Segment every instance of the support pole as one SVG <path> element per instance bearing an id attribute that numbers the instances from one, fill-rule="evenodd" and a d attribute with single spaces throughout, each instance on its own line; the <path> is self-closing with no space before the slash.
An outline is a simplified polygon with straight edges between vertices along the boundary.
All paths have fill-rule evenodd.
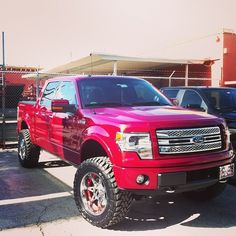
<path id="1" fill-rule="evenodd" d="M 37 73 L 36 82 L 36 99 L 38 99 L 39 95 L 39 84 L 40 80 L 39 73 L 39 69 L 37 69 Z"/>
<path id="2" fill-rule="evenodd" d="M 115 61 L 113 65 L 113 75 L 116 76 L 117 74 L 117 61 Z"/>
<path id="3" fill-rule="evenodd" d="M 174 70 L 169 77 L 169 87 L 173 86 L 172 85 L 171 81 L 172 82 L 172 80 L 171 80 L 173 75 L 174 75 L 175 71 L 176 70 Z"/>
<path id="4" fill-rule="evenodd" d="M 188 64 L 186 64 L 185 69 L 185 86 L 188 86 L 188 80 L 189 68 Z"/>
<path id="5" fill-rule="evenodd" d="M 91 69 L 90 67 L 91 71 L 91 75 L 93 75 L 93 57 L 92 59 L 93 54 L 91 52 L 90 55 L 90 65 Z"/>
<path id="6" fill-rule="evenodd" d="M 6 33 L 2 32 L 2 63 L 3 61 L 2 68 L 2 100 L 2 143 L 3 149 L 5 149 L 6 135 L 6 128 L 5 111 L 5 34 Z"/>

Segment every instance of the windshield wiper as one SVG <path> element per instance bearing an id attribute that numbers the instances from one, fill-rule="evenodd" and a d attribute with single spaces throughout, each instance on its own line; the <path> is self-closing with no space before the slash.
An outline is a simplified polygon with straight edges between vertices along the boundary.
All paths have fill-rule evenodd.
<path id="1" fill-rule="evenodd" d="M 130 104 L 126 104 L 113 102 L 108 102 L 104 103 L 95 103 L 85 104 L 85 107 L 117 107 L 126 106 L 130 106 Z"/>
<path id="2" fill-rule="evenodd" d="M 162 104 L 156 101 L 150 101 L 148 102 L 135 102 L 131 104 L 134 106 L 161 106 L 170 105 L 168 104 Z"/>
<path id="3" fill-rule="evenodd" d="M 169 105 L 171 104 L 160 103 L 156 101 L 151 101 L 147 102 L 134 102 L 129 104 L 127 103 L 110 102 L 102 103 L 95 103 L 85 104 L 85 107 L 122 107 L 127 106 L 125 107 L 130 106 L 164 106 Z"/>

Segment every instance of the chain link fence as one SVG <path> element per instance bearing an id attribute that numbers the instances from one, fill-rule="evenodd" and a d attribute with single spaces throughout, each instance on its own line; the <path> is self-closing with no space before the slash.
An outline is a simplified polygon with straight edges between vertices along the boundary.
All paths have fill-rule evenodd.
<path id="1" fill-rule="evenodd" d="M 3 148 L 10 145 L 15 145 L 17 142 L 16 125 L 17 127 L 17 105 L 19 101 L 35 101 L 42 87 L 47 79 L 59 76 L 68 76 L 71 74 L 50 74 L 37 72 L 27 71 L 19 70 L 21 71 L 13 70 L 0 70 L 0 147 Z"/>
<path id="2" fill-rule="evenodd" d="M 15 144 L 17 141 L 16 129 L 17 119 L 17 105 L 19 101 L 35 101 L 37 98 L 42 87 L 47 79 L 55 77 L 67 76 L 71 76 L 72 74 L 65 74 L 59 73 L 53 74 L 38 72 L 35 68 L 31 69 L 22 69 L 16 70 L 13 68 L 8 68 L 3 71 L 0 66 L 0 147 L 5 148 L 6 145 L 11 144 Z M 193 71 L 189 71 L 190 78 L 185 78 L 185 71 L 183 70 L 174 71 L 170 70 L 156 70 L 152 70 L 140 71 L 140 72 L 128 70 L 123 75 L 137 76 L 141 77 L 147 80 L 151 83 L 158 88 L 165 86 L 173 86 L 186 85 L 186 79 L 189 86 L 202 85 L 211 85 L 211 78 L 209 72 L 207 71 L 200 72 L 196 70 L 196 76 Z"/>

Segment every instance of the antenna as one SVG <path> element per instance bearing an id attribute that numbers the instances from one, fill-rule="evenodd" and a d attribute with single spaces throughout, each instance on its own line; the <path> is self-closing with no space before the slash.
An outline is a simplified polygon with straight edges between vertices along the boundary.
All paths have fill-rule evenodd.
<path id="1" fill-rule="evenodd" d="M 90 60 L 91 68 L 91 75 L 93 75 L 93 64 L 92 57 L 92 53 L 90 53 L 90 58 L 91 62 Z"/>

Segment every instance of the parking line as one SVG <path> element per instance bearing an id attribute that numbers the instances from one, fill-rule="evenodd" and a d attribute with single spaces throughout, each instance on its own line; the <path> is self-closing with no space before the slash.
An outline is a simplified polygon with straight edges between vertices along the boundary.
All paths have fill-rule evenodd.
<path id="1" fill-rule="evenodd" d="M 65 192 L 57 193 L 42 195 L 37 196 L 27 197 L 12 199 L 0 200 L 0 206 L 7 205 L 17 204 L 31 202 L 46 200 L 57 198 L 66 197 L 72 196 L 73 192 L 72 191 L 70 192 Z"/>

